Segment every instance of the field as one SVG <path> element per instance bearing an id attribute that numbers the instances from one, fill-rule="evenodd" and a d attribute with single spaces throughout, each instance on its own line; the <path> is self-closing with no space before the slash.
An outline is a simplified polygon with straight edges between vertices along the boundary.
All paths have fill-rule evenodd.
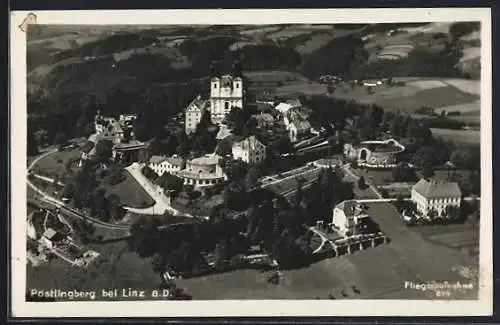
<path id="1" fill-rule="evenodd" d="M 432 128 L 431 130 L 434 136 L 442 138 L 446 140 L 450 140 L 457 143 L 478 144 L 480 143 L 480 130 L 458 130 L 444 129 Z"/>
<path id="2" fill-rule="evenodd" d="M 356 175 L 364 177 L 366 181 L 371 183 L 375 186 L 379 186 L 386 185 L 393 182 L 394 181 L 392 171 L 390 170 L 384 170 L 362 169 L 355 169 L 351 168 L 351 169 Z"/>
<path id="3" fill-rule="evenodd" d="M 55 152 L 46 156 L 41 159 L 34 165 L 32 170 L 36 173 L 40 173 L 44 175 L 51 176 L 55 176 L 59 175 L 61 171 L 65 168 L 65 164 L 72 159 L 80 159 L 80 150 L 72 150 L 70 151 L 61 151 Z"/>
<path id="4" fill-rule="evenodd" d="M 106 195 L 116 194 L 120 197 L 121 201 L 125 206 L 139 208 L 148 207 L 153 205 L 154 201 L 128 172 L 124 170 L 124 174 L 126 175 L 126 179 L 122 182 L 116 185 L 111 186 L 103 182 L 100 186 L 106 190 Z"/>
<path id="5" fill-rule="evenodd" d="M 381 86 L 374 88 L 374 94 L 369 94 L 364 86 L 355 86 L 352 88 L 346 85 L 339 86 L 332 95 L 335 97 L 348 100 L 352 99 L 369 104 L 374 103 L 386 109 L 394 111 L 400 110 L 412 114 L 419 108 L 423 106 L 434 108 L 439 112 L 443 109 L 447 111 L 459 111 L 470 114 L 479 110 L 479 98 L 477 89 L 479 85 L 479 81 L 468 80 L 446 79 L 413 78 L 405 80 L 405 85 L 397 86 Z"/>
<path id="6" fill-rule="evenodd" d="M 177 284 L 196 299 L 329 299 L 329 294 L 336 299 L 369 298 L 373 299 L 388 298 L 427 299 L 436 297 L 430 293 L 404 289 L 405 281 L 423 282 L 428 281 L 460 281 L 464 283 L 471 281 L 455 270 L 464 269 L 475 269 L 475 262 L 468 259 L 466 255 L 442 245 L 429 242 L 419 234 L 402 225 L 396 211 L 387 203 L 369 204 L 368 211 L 386 234 L 392 239 L 391 243 L 340 257 L 324 260 L 304 269 L 281 271 L 280 283 L 276 285 L 268 283 L 266 279 L 269 274 L 251 270 L 239 270 L 234 272 L 184 280 L 176 280 Z M 453 292 L 457 299 L 474 297 L 475 291 Z"/>
<path id="7" fill-rule="evenodd" d="M 286 95 L 292 93 L 307 93 L 308 89 L 313 89 L 313 92 L 317 92 L 314 88 L 321 89 L 323 94 L 326 90 L 326 86 L 317 84 L 316 82 L 310 83 L 308 79 L 299 73 L 284 71 L 249 71 L 243 73 L 251 82 L 249 89 L 257 94 L 266 92 L 278 95 Z"/>
<path id="8" fill-rule="evenodd" d="M 159 275 L 154 273 L 151 267 L 149 260 L 141 258 L 128 250 L 126 242 L 118 242 L 118 243 L 95 245 L 91 248 L 97 251 L 101 254 L 87 270 L 78 269 L 66 262 L 58 258 L 52 260 L 47 264 L 43 264 L 35 268 L 29 265 L 27 267 L 27 288 L 70 290 L 76 288 L 83 290 L 96 290 L 98 299 L 102 298 L 100 289 L 125 288 L 135 288 L 143 290 L 156 289 L 160 283 Z"/>

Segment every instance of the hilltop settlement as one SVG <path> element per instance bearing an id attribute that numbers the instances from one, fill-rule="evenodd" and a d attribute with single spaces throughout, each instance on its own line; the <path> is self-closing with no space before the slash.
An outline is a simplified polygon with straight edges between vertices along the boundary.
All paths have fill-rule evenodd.
<path id="1" fill-rule="evenodd" d="M 60 119 L 56 122 L 40 115 L 48 101 L 30 99 L 32 116 L 28 120 L 28 284 L 50 287 L 49 274 L 53 273 L 63 288 L 97 289 L 107 283 L 126 288 L 169 288 L 169 299 L 194 299 L 226 297 L 254 298 L 281 287 L 293 297 L 334 299 L 368 296 L 400 284 L 410 275 L 423 281 L 450 280 L 476 281 L 475 275 L 464 280 L 457 269 L 474 269 L 477 260 L 480 187 L 480 143 L 453 141 L 435 135 L 434 128 L 470 130 L 473 125 L 461 125 L 452 109 L 435 114 L 435 109 L 422 105 L 417 113 L 407 113 L 404 99 L 397 110 L 382 104 L 393 94 L 401 94 L 418 85 L 426 91 L 441 81 L 422 78 L 408 79 L 390 73 L 365 79 L 325 70 L 299 85 L 297 75 L 280 69 L 248 69 L 248 60 L 255 60 L 241 43 L 228 55 L 217 49 L 223 59 L 204 62 L 203 70 L 209 73 L 195 80 L 170 83 L 174 90 L 164 97 L 151 89 L 141 97 L 142 107 L 130 99 L 126 89 L 110 91 L 103 98 L 88 92 L 90 104 L 67 120 L 80 132 L 68 131 Z M 379 288 L 363 279 L 368 268 L 377 272 L 394 267 L 393 278 L 382 276 Z M 315 271 L 323 276 L 324 286 L 294 288 L 292 279 L 315 277 Z M 394 27 L 378 37 L 393 38 L 412 33 Z M 223 283 L 225 277 L 240 277 L 241 291 Z M 115 55 L 109 69 L 126 69 L 128 60 L 117 60 Z M 364 98 L 377 98 L 380 103 L 346 97 L 349 92 Z M 108 58 L 88 57 L 82 65 L 89 65 Z M 215 276 L 211 288 L 198 279 Z M 341 272 L 343 264 L 356 270 L 347 275 Z M 386 53 L 386 60 L 402 60 Z M 251 291 L 252 286 L 267 288 Z"/>

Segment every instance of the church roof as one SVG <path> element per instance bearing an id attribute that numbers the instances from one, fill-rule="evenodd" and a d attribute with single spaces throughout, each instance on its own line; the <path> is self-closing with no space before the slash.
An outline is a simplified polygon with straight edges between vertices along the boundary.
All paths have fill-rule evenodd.
<path id="1" fill-rule="evenodd" d="M 429 180 L 422 178 L 412 187 L 416 192 L 427 198 L 433 198 L 456 197 L 460 197 L 462 194 L 460 189 L 458 183 L 454 182 L 448 182 L 440 180 Z"/>

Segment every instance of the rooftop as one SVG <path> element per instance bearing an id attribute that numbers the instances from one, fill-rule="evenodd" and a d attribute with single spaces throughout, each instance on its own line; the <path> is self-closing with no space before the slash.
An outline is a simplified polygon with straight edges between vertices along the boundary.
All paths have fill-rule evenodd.
<path id="1" fill-rule="evenodd" d="M 264 146 L 263 145 L 254 135 L 251 136 L 241 141 L 233 143 L 233 147 L 239 147 L 244 150 L 248 150 L 250 149 L 254 150 L 260 146 Z"/>
<path id="2" fill-rule="evenodd" d="M 178 166 L 182 166 L 184 164 L 184 160 L 180 157 L 176 155 L 172 155 L 174 156 L 168 157 L 166 159 L 171 165 Z"/>
<path id="3" fill-rule="evenodd" d="M 47 228 L 49 229 L 45 229 L 47 230 L 45 231 L 43 236 L 49 239 L 53 239 L 57 234 L 57 232 L 52 228 Z"/>
<path id="4" fill-rule="evenodd" d="M 299 132 L 302 131 L 306 131 L 312 128 L 309 122 L 307 121 L 294 121 L 291 123 Z"/>
<path id="5" fill-rule="evenodd" d="M 150 157 L 149 162 L 154 164 L 158 164 L 166 160 L 167 158 L 166 156 L 154 155 Z"/>
<path id="6" fill-rule="evenodd" d="M 196 158 L 193 159 L 189 161 L 190 164 L 197 165 L 213 165 L 218 164 L 219 160 L 220 160 L 220 156 L 211 154 L 207 154 L 207 155 Z"/>
<path id="7" fill-rule="evenodd" d="M 353 217 L 357 215 L 359 215 L 362 210 L 360 204 L 355 200 L 346 200 L 339 203 L 335 206 L 336 209 L 340 209 L 341 210 L 345 213 L 346 217 Z"/>
<path id="8" fill-rule="evenodd" d="M 132 140 L 128 142 L 121 142 L 114 145 L 114 149 L 120 150 L 133 149 L 145 147 L 147 146 L 147 143 L 141 142 L 136 140 Z"/>
<path id="9" fill-rule="evenodd" d="M 427 198 L 433 198 L 456 197 L 461 197 L 462 194 L 458 183 L 454 182 L 448 182 L 441 180 L 429 180 L 422 178 L 413 186 L 413 190 Z"/>

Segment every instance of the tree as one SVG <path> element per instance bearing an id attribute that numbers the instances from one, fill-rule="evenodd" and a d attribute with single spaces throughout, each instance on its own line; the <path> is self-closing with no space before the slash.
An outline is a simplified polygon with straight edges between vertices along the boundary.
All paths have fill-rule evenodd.
<path id="1" fill-rule="evenodd" d="M 32 132 L 28 131 L 27 138 L 27 155 L 29 156 L 33 156 L 37 154 L 38 154 L 38 144 L 35 138 L 35 136 Z"/>
<path id="2" fill-rule="evenodd" d="M 433 209 L 430 209 L 427 214 L 427 215 L 430 220 L 435 220 L 438 215 L 437 211 Z"/>
<path id="3" fill-rule="evenodd" d="M 222 239 L 217 245 L 216 243 L 215 252 L 214 250 L 215 256 L 215 265 L 218 267 L 222 266 L 223 264 L 229 260 L 230 256 L 229 251 L 229 247 L 226 240 Z"/>
<path id="4" fill-rule="evenodd" d="M 332 94 L 333 94 L 335 90 L 335 87 L 330 81 L 327 85 L 327 93 L 331 95 Z"/>
<path id="5" fill-rule="evenodd" d="M 227 208 L 234 210 L 240 211 L 246 208 L 248 204 L 248 199 L 247 194 L 244 188 L 241 183 L 233 181 L 225 190 L 223 194 L 224 203 Z"/>
<path id="6" fill-rule="evenodd" d="M 247 191 L 249 191 L 259 186 L 260 185 L 259 183 L 260 173 L 259 169 L 255 167 L 251 167 L 246 174 L 245 179 L 245 187 Z"/>
<path id="7" fill-rule="evenodd" d="M 68 138 L 66 134 L 64 133 L 57 133 L 54 138 L 54 143 L 56 146 L 60 146 L 66 144 L 68 140 Z"/>
<path id="8" fill-rule="evenodd" d="M 445 210 L 444 212 L 447 219 L 453 222 L 457 221 L 460 219 L 461 215 L 461 211 L 459 207 L 455 206 L 448 205 Z"/>
<path id="9" fill-rule="evenodd" d="M 479 146 L 469 146 L 465 147 L 461 147 L 456 149 L 452 151 L 450 156 L 450 160 L 456 167 L 460 169 L 479 170 L 480 168 L 480 150 Z"/>
<path id="10" fill-rule="evenodd" d="M 109 162 L 112 156 L 112 151 L 113 145 L 112 141 L 108 140 L 102 140 L 98 141 L 95 147 L 95 151 L 96 159 L 99 163 L 104 163 L 104 164 Z"/>
<path id="11" fill-rule="evenodd" d="M 392 173 L 394 181 L 399 182 L 403 182 L 410 181 L 414 180 L 415 176 L 413 169 L 408 166 L 405 162 L 401 162 L 393 169 Z"/>
<path id="12" fill-rule="evenodd" d="M 360 176 L 357 183 L 358 187 L 358 188 L 362 190 L 367 188 L 366 180 L 365 180 L 364 176 Z"/>
<path id="13" fill-rule="evenodd" d="M 433 148 L 429 146 L 424 146 L 417 150 L 417 152 L 413 155 L 412 160 L 412 161 L 415 165 L 419 166 L 423 169 L 427 168 L 431 168 L 437 164 L 437 154 Z"/>
<path id="14" fill-rule="evenodd" d="M 161 186 L 165 189 L 176 192 L 178 192 L 182 191 L 183 185 L 183 179 L 175 175 L 170 174 L 168 173 L 164 173 L 160 178 L 158 181 Z"/>

